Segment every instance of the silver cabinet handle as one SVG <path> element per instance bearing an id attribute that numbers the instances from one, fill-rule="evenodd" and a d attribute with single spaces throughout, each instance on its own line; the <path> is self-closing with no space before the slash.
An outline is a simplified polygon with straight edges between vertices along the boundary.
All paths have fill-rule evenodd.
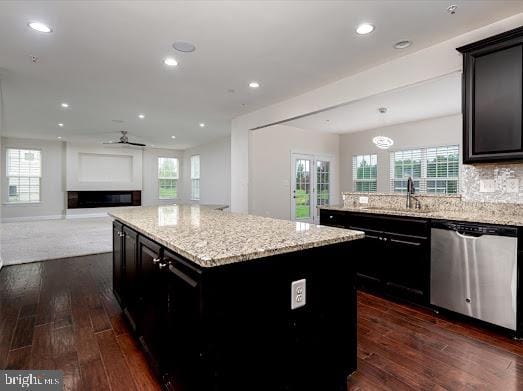
<path id="1" fill-rule="evenodd" d="M 160 270 L 161 269 L 165 268 L 168 264 L 166 263 L 160 263 L 159 266 Z"/>
<path id="2" fill-rule="evenodd" d="M 122 232 L 118 231 L 117 233 L 119 237 L 122 237 L 126 235 Z"/>
<path id="3" fill-rule="evenodd" d="M 160 258 L 154 258 L 153 261 L 154 264 L 158 264 L 161 260 Z"/>

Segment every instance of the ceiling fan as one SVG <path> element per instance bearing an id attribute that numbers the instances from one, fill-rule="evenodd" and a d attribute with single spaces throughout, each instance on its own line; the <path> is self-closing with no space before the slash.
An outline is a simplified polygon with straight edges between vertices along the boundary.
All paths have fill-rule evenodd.
<path id="1" fill-rule="evenodd" d="M 143 148 L 147 144 L 129 142 L 127 134 L 128 134 L 128 131 L 121 131 L 122 135 L 119 140 L 120 141 L 112 141 L 102 143 L 104 144 L 126 144 L 136 146 L 142 146 Z"/>

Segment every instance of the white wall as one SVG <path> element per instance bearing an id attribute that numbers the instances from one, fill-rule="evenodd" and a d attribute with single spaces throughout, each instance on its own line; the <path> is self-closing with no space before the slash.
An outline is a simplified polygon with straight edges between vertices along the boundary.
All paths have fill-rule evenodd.
<path id="1" fill-rule="evenodd" d="M 200 155 L 200 204 L 209 204 L 230 205 L 231 145 L 230 137 L 226 137 L 184 151 L 183 164 L 183 200 L 192 203 L 191 196 L 190 157 L 194 155 Z"/>
<path id="2" fill-rule="evenodd" d="M 37 217 L 42 218 L 58 218 L 64 214 L 65 206 L 65 173 L 64 169 L 65 159 L 65 143 L 57 141 L 7 138 L 2 137 L 2 145 L 1 156 L 2 166 L 6 159 L 6 148 L 23 148 L 41 150 L 42 156 L 41 202 L 37 203 L 17 204 L 7 204 L 7 180 L 5 170 L 2 171 L 1 180 L 1 213 L 3 222 L 12 219 L 21 219 Z"/>
<path id="3" fill-rule="evenodd" d="M 153 148 L 143 150 L 143 180 L 142 205 L 146 206 L 164 204 L 171 204 L 182 199 L 183 197 L 183 151 L 166 149 L 151 149 Z M 158 158 L 160 157 L 179 158 L 179 171 L 182 176 L 178 183 L 178 196 L 177 200 L 160 200 L 159 195 L 158 170 Z"/>
<path id="4" fill-rule="evenodd" d="M 94 190 L 142 190 L 142 178 L 143 174 L 142 165 L 142 160 L 143 154 L 142 149 L 136 148 L 105 146 L 97 144 L 86 144 L 66 143 L 66 190 L 71 191 Z"/>
<path id="5" fill-rule="evenodd" d="M 340 140 L 341 191 L 353 191 L 352 172 L 352 159 L 353 155 L 370 154 L 377 154 L 378 162 L 378 169 L 377 192 L 390 192 L 390 155 L 391 151 L 423 147 L 450 145 L 460 145 L 461 151 L 462 137 L 462 116 L 457 114 L 452 116 L 442 117 L 379 128 L 341 135 Z M 381 150 L 374 145 L 372 139 L 376 136 L 388 136 L 394 141 L 393 147 L 388 150 Z"/>
<path id="6" fill-rule="evenodd" d="M 249 196 L 249 147 L 248 136 L 249 129 L 273 123 L 356 100 L 451 73 L 462 70 L 462 58 L 455 48 L 523 25 L 523 14 L 518 14 L 435 45 L 380 65 L 279 103 L 236 118 L 232 121 L 231 128 L 231 207 L 233 211 L 247 211 Z"/>
<path id="7" fill-rule="evenodd" d="M 275 125 L 270 127 L 250 132 L 250 167 L 249 198 L 249 213 L 285 219 L 291 219 L 291 185 L 292 181 L 291 164 L 291 153 L 298 153 L 329 156 L 334 158 L 331 177 L 332 178 L 331 189 L 332 198 L 331 203 L 335 204 L 339 203 L 340 190 L 339 185 L 339 136 L 335 134 L 320 133 L 283 125 Z"/>

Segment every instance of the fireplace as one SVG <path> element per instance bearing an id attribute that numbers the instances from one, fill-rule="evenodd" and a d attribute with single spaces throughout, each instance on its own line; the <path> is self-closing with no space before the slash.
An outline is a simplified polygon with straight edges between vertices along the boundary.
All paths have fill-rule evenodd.
<path id="1" fill-rule="evenodd" d="M 68 209 L 85 208 L 117 207 L 122 206 L 141 206 L 141 191 L 67 191 L 68 199 Z"/>

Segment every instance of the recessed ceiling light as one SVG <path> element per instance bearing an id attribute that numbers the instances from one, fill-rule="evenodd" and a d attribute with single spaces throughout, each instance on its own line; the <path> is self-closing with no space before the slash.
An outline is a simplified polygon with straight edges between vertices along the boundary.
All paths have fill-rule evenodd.
<path id="1" fill-rule="evenodd" d="M 172 139 L 176 139 L 176 136 L 172 135 L 171 138 Z"/>
<path id="2" fill-rule="evenodd" d="M 63 127 L 65 125 L 62 123 L 58 123 L 59 128 L 60 127 Z"/>
<path id="3" fill-rule="evenodd" d="M 378 148 L 383 149 L 387 149 L 391 147 L 394 143 L 392 139 L 388 137 L 384 136 L 376 136 L 378 137 L 374 137 L 372 141 Z"/>
<path id="4" fill-rule="evenodd" d="M 144 114 L 140 114 L 139 113 L 138 118 L 143 119 L 145 118 L 145 115 Z"/>
<path id="5" fill-rule="evenodd" d="M 260 84 L 258 82 L 254 81 L 253 81 L 249 83 L 249 87 L 252 88 L 259 88 L 260 86 Z"/>
<path id="6" fill-rule="evenodd" d="M 361 35 L 369 34 L 369 33 L 373 32 L 375 28 L 374 25 L 373 25 L 369 23 L 363 23 L 359 25 L 358 25 L 356 29 L 356 32 Z"/>
<path id="7" fill-rule="evenodd" d="M 164 59 L 164 64 L 168 66 L 177 66 L 178 64 L 178 63 L 175 59 L 171 57 L 168 57 Z"/>
<path id="8" fill-rule="evenodd" d="M 61 107 L 64 108 L 68 108 L 69 106 L 69 104 L 64 102 L 65 103 L 61 103 Z"/>
<path id="9" fill-rule="evenodd" d="M 447 12 L 452 15 L 454 15 L 455 14 L 457 9 L 457 5 L 451 5 L 447 8 Z"/>
<path id="10" fill-rule="evenodd" d="M 200 123 L 199 126 L 203 128 L 204 126 L 205 128 L 205 123 Z"/>
<path id="11" fill-rule="evenodd" d="M 412 41 L 407 40 L 403 40 L 394 44 L 394 48 L 397 49 L 404 49 L 412 45 Z"/>
<path id="12" fill-rule="evenodd" d="M 57 139 L 62 139 L 62 137 L 60 136 L 58 136 Z"/>
<path id="13" fill-rule="evenodd" d="M 47 33 L 51 33 L 52 31 L 52 29 L 47 25 L 44 23 L 35 21 L 33 22 L 28 23 L 28 26 L 32 29 L 39 32 Z"/>
<path id="14" fill-rule="evenodd" d="M 189 42 L 180 41 L 176 41 L 173 45 L 173 48 L 178 51 L 187 53 L 194 52 L 196 48 L 195 45 Z"/>

